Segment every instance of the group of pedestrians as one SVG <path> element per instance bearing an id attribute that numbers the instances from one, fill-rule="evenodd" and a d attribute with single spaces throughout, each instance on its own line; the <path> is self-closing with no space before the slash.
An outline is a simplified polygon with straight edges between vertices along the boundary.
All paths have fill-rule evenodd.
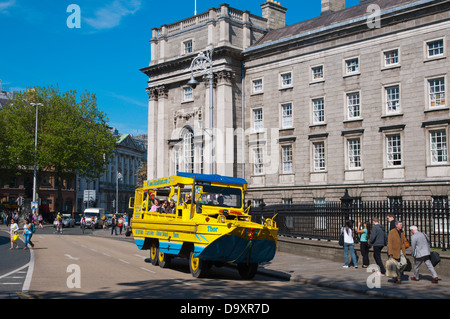
<path id="1" fill-rule="evenodd" d="M 122 231 L 123 229 L 127 230 L 128 228 L 129 222 L 127 213 L 123 213 L 125 214 L 119 216 L 119 218 L 116 217 L 116 215 L 113 215 L 111 221 L 111 235 L 113 235 L 113 231 L 117 237 L 118 234 L 117 231 L 117 227 L 119 230 L 120 235 L 122 235 Z"/>
<path id="2" fill-rule="evenodd" d="M 35 225 L 37 220 L 40 220 L 35 216 L 31 214 L 24 218 L 23 231 L 22 233 L 24 238 L 24 250 L 27 250 L 29 245 L 33 248 L 35 244 L 31 240 L 32 236 L 35 231 Z M 19 220 L 18 214 L 13 216 L 9 221 L 10 237 L 10 250 L 17 249 L 19 248 L 18 239 L 19 241 L 19 234 L 20 228 L 18 224 L 18 218 Z"/>
<path id="3" fill-rule="evenodd" d="M 417 226 L 414 225 L 409 228 L 412 234 L 411 239 L 411 245 L 408 241 L 403 230 L 403 223 L 395 219 L 393 214 L 388 214 L 387 218 L 388 222 L 388 232 L 379 222 L 377 217 L 372 218 L 372 223 L 367 222 L 359 223 L 355 231 L 352 220 L 347 220 L 341 231 L 341 236 L 343 237 L 344 257 L 345 263 L 343 268 L 349 268 L 349 254 L 354 267 L 358 269 L 358 259 L 355 252 L 354 246 L 359 240 L 361 254 L 363 263 L 362 267 L 366 268 L 370 265 L 369 256 L 369 249 L 373 246 L 373 257 L 379 269 L 377 273 L 381 276 L 385 276 L 392 277 L 394 283 L 400 284 L 402 274 L 409 262 L 406 256 L 406 249 L 410 247 L 414 258 L 414 264 L 413 275 L 410 279 L 417 282 L 420 278 L 419 271 L 420 264 L 425 263 L 432 275 L 432 283 L 438 283 L 438 276 L 431 262 L 430 256 L 431 252 L 429 240 L 426 234 L 419 231 Z M 382 260 L 382 250 L 386 245 L 388 249 L 388 259 L 385 266 Z M 358 234 L 361 236 L 358 240 Z"/>

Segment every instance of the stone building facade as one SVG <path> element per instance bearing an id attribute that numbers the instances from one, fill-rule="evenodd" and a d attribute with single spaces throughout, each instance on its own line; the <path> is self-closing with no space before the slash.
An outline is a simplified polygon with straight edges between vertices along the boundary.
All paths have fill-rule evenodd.
<path id="1" fill-rule="evenodd" d="M 138 179 L 137 172 L 139 168 L 145 160 L 146 149 L 144 145 L 135 140 L 132 135 L 128 134 L 119 135 L 117 130 L 113 129 L 113 133 L 119 137 L 116 143 L 116 148 L 113 159 L 106 165 L 105 172 L 98 178 L 94 180 L 88 180 L 79 176 L 77 178 L 77 191 L 76 212 L 82 213 L 86 207 L 98 207 L 103 208 L 109 213 L 115 213 L 117 207 L 117 212 L 121 213 L 125 212 L 129 212 L 129 201 L 130 197 L 134 197 L 136 187 L 138 186 Z M 95 202 L 88 203 L 84 201 L 84 190 L 94 190 L 96 195 Z"/>
<path id="2" fill-rule="evenodd" d="M 213 48 L 214 72 L 214 173 L 243 177 L 249 182 L 247 198 L 267 204 L 336 201 L 348 190 L 350 195 L 358 200 L 406 200 L 413 199 L 447 201 L 450 190 L 450 161 L 448 157 L 448 139 L 450 118 L 448 101 L 448 49 L 450 38 L 450 0 L 392 0 L 360 1 L 359 5 L 345 8 L 345 0 L 322 0 L 322 12 L 319 17 L 288 26 L 284 26 L 287 9 L 270 0 L 261 5 L 263 13 L 261 17 L 223 5 L 206 13 L 153 30 L 151 63 L 143 71 L 148 75 L 149 111 L 148 179 L 171 175 L 177 171 L 210 172 L 206 163 L 209 159 L 209 100 L 208 81 L 194 89 L 189 88 L 190 63 L 200 51 Z"/>

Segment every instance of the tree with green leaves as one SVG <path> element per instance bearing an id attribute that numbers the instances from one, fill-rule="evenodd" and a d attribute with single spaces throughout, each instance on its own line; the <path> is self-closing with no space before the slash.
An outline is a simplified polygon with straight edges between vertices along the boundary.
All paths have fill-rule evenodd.
<path id="1" fill-rule="evenodd" d="M 37 154 L 36 159 L 39 174 L 44 171 L 54 175 L 58 191 L 58 197 L 56 203 L 56 209 L 62 209 L 62 180 L 76 174 L 88 179 L 98 178 L 106 169 L 106 165 L 113 157 L 115 149 L 116 138 L 111 133 L 107 124 L 108 120 L 105 113 L 97 108 L 96 95 L 85 91 L 77 97 L 76 91 L 60 92 L 58 87 L 49 86 L 47 87 L 37 87 L 15 94 L 11 104 L 0 109 L 0 127 L 3 132 L 0 135 L 0 145 L 3 153 L 0 157 L 0 165 L 7 169 L 29 170 L 34 166 L 35 156 L 35 138 L 36 104 L 43 104 L 38 106 Z"/>

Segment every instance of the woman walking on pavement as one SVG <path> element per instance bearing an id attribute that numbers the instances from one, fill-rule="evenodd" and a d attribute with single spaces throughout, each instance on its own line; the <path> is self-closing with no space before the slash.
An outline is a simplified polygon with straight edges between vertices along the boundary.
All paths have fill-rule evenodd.
<path id="1" fill-rule="evenodd" d="M 361 225 L 360 221 L 358 224 L 357 233 L 360 234 L 360 248 L 361 254 L 363 258 L 363 268 L 367 268 L 368 267 L 370 263 L 369 258 L 369 245 L 368 243 L 369 233 L 368 229 L 370 224 L 367 222 L 365 222 Z"/>
<path id="2" fill-rule="evenodd" d="M 16 222 L 15 224 L 15 219 L 12 218 L 10 221 L 10 235 L 11 245 L 10 249 L 13 249 L 15 243 L 16 247 L 14 248 L 18 248 L 20 246 L 17 244 L 17 240 L 19 236 L 18 233 L 19 227 Z"/>
<path id="3" fill-rule="evenodd" d="M 344 235 L 344 252 L 345 264 L 342 268 L 348 268 L 349 264 L 349 260 L 348 256 L 349 250 L 350 252 L 352 261 L 355 268 L 358 268 L 356 254 L 355 256 L 354 245 L 354 236 L 353 225 L 352 221 L 348 220 L 347 222 L 346 220 L 346 224 L 342 229 L 342 231 Z"/>
<path id="4" fill-rule="evenodd" d="M 31 247 L 34 247 L 34 243 L 33 245 L 30 241 L 32 235 L 31 224 L 28 220 L 29 219 L 25 219 L 23 229 L 23 233 L 25 241 L 25 245 L 24 250 L 27 250 L 28 248 L 28 243 L 30 243 Z"/>

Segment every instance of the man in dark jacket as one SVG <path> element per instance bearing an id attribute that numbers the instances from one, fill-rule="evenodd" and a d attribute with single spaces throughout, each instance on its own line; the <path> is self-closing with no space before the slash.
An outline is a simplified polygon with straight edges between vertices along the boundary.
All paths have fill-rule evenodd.
<path id="1" fill-rule="evenodd" d="M 373 255 L 376 262 L 380 269 L 380 273 L 383 277 L 386 271 L 381 258 L 381 252 L 387 241 L 387 235 L 385 230 L 383 226 L 379 224 L 379 221 L 377 217 L 374 217 L 372 220 L 373 225 L 370 238 L 368 244 L 373 247 L 374 251 Z"/>

